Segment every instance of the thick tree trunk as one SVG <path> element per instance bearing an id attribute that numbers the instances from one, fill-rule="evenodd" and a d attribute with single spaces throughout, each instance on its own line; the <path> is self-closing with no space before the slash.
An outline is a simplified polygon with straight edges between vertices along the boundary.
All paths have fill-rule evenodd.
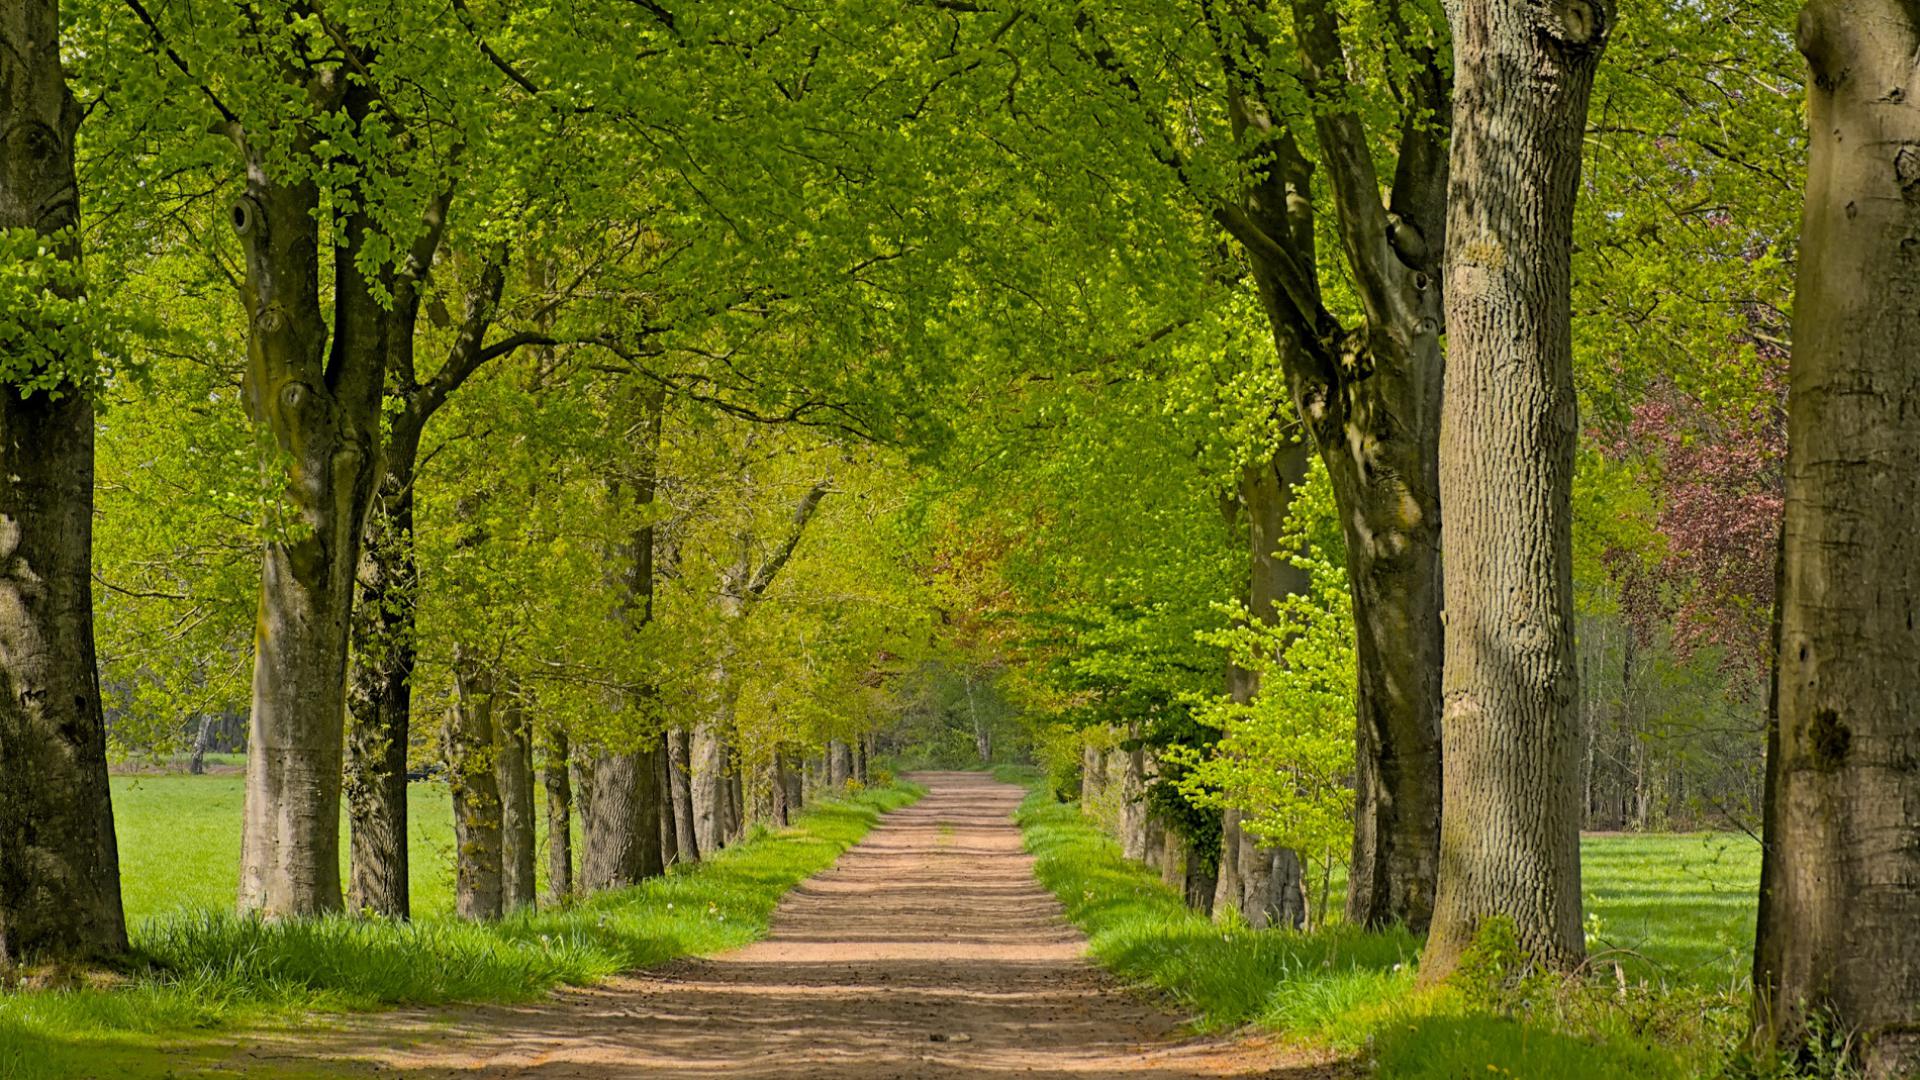
<path id="1" fill-rule="evenodd" d="M 705 857 L 717 852 L 725 845 L 728 810 L 728 798 L 725 775 L 726 753 L 722 736 L 709 724 L 699 724 L 693 731 L 690 744 L 691 756 L 690 783 L 696 848 Z"/>
<path id="2" fill-rule="evenodd" d="M 1105 754 L 1090 741 L 1083 744 L 1080 799 L 1083 809 L 1091 809 L 1100 799 L 1105 788 Z"/>
<path id="3" fill-rule="evenodd" d="M 1520 947 L 1533 962 L 1552 968 L 1572 967 L 1583 956 L 1579 855 L 1577 667 L 1574 662 L 1570 498 L 1577 427 L 1570 344 L 1571 234 L 1588 97 L 1612 19 L 1611 4 L 1574 0 L 1539 5 L 1513 0 L 1464 0 L 1450 8 L 1456 63 L 1446 294 L 1449 343 L 1440 463 L 1448 629 L 1446 637 L 1442 854 L 1434 920 L 1422 964 L 1423 980 L 1448 976 L 1485 919 L 1512 919 Z"/>
<path id="4" fill-rule="evenodd" d="M 501 798 L 495 769 L 499 742 L 495 730 L 495 696 L 491 678 L 468 659 L 455 656 L 455 698 L 448 711 L 444 739 L 455 830 L 456 912 L 460 918 L 479 921 L 497 919 L 503 912 L 503 859 Z"/>
<path id="5" fill-rule="evenodd" d="M 42 956 L 90 960 L 114 957 L 127 950 L 92 624 L 91 537 L 94 465 L 94 415 L 89 394 L 69 383 L 57 396 L 0 384 L 0 967 L 11 959 Z M 54 0 L 21 0 L 0 10 L 0 157 L 0 228 L 55 234 L 79 224 L 72 145 L 82 114 L 67 89 L 60 59 L 58 8 Z M 81 381 L 91 377 L 91 356 L 57 357 Z M 70 231 L 59 239 L 58 257 L 78 261 L 77 239 Z"/>
<path id="6" fill-rule="evenodd" d="M 392 383 L 389 401 L 397 403 L 385 451 L 385 466 L 368 519 L 352 624 L 352 666 L 348 691 L 348 731 L 344 791 L 351 828 L 347 903 L 353 909 L 405 920 L 410 914 L 406 772 L 411 733 L 412 678 L 416 661 L 415 608 L 418 579 L 414 545 L 416 468 L 424 427 L 447 398 L 490 354 L 481 348 L 504 285 L 504 259 L 490 260 L 467 298 L 460 331 L 442 368 L 424 386 L 415 379 L 415 333 L 425 277 L 440 246 L 449 194 L 434 203 L 404 266 L 393 282 L 391 307 L 384 311 L 386 364 Z"/>
<path id="7" fill-rule="evenodd" d="M 1215 879 L 1215 890 L 1210 910 L 1215 919 L 1227 918 L 1230 912 L 1244 912 L 1244 876 L 1241 865 L 1244 831 L 1241 826 L 1242 811 L 1229 808 L 1223 811 L 1222 844 Z"/>
<path id="8" fill-rule="evenodd" d="M 118 955 L 127 947 L 105 755 L 105 737 L 92 630 L 91 534 L 94 464 L 94 417 L 89 395 L 68 384 L 57 398 L 40 389 L 23 397 L 16 386 L 0 385 L 0 625 L 0 863 L 0 962 L 33 955 L 96 959 Z M 0 13 L 0 162 L 0 228 L 54 233 L 78 225 L 72 146 L 81 115 L 65 84 L 59 53 L 59 13 L 53 0 L 25 0 Z M 56 358 L 84 380 L 92 358 L 79 355 Z M 57 254 L 78 261 L 77 241 L 67 233 Z"/>
<path id="9" fill-rule="evenodd" d="M 792 805 L 791 788 L 791 771 L 784 751 L 776 749 L 772 760 L 770 783 L 771 792 L 770 807 L 770 823 L 777 828 L 783 828 L 789 825 L 792 817 L 798 810 Z"/>
<path id="10" fill-rule="evenodd" d="M 655 788 L 657 771 L 653 748 L 623 753 L 601 752 L 592 755 L 591 778 L 583 805 L 583 849 L 580 874 L 582 890 L 595 891 L 629 886 L 664 872 L 659 836 L 659 793 Z"/>
<path id="11" fill-rule="evenodd" d="M 1278 117 L 1293 108 L 1263 99 L 1270 87 L 1246 76 L 1235 50 L 1268 51 L 1263 29 L 1244 25 L 1245 41 L 1223 42 L 1229 110 L 1239 137 L 1260 162 L 1244 199 L 1215 209 L 1215 216 L 1247 251 L 1298 415 L 1327 466 L 1345 536 L 1357 636 L 1356 826 L 1348 910 L 1353 921 L 1370 927 L 1400 921 L 1418 930 L 1430 919 L 1438 845 L 1440 674 L 1442 651 L 1437 454 L 1441 376 L 1439 258 L 1444 232 L 1448 85 L 1434 51 L 1410 32 L 1396 172 L 1389 187 L 1377 176 L 1374 158 L 1382 139 L 1339 103 L 1347 99 L 1350 73 L 1333 7 L 1322 0 L 1294 0 L 1292 6 L 1305 83 L 1326 108 L 1314 110 L 1314 127 L 1354 288 L 1365 315 L 1364 331 L 1347 331 L 1320 301 L 1314 222 L 1312 167 Z M 1384 18 L 1397 25 L 1401 15 L 1390 7 Z"/>
<path id="12" fill-rule="evenodd" d="M 664 732 L 660 737 L 660 748 L 654 756 L 656 769 L 655 786 L 660 809 L 659 814 L 661 857 L 663 866 L 671 866 L 680 860 L 677 823 L 675 817 L 675 804 L 671 774 L 672 758 L 668 737 Z"/>
<path id="13" fill-rule="evenodd" d="M 277 522 L 264 554 L 257 624 L 238 908 L 272 917 L 311 915 L 343 908 L 339 851 L 346 678 L 352 602 L 367 512 L 379 474 L 379 402 L 385 370 L 386 321 L 375 283 L 365 278 L 358 257 L 376 228 L 364 211 L 346 217 L 333 256 L 331 327 L 321 309 L 319 190 L 311 179 L 280 183 L 270 163 L 249 146 L 246 193 L 233 206 L 232 219 L 246 256 L 243 298 L 250 320 L 244 400 L 260 434 L 272 444 L 263 452 L 269 468 L 286 470 L 285 518 Z M 371 105 L 371 88 L 342 81 L 337 107 L 348 122 L 365 122 Z M 282 150 L 303 156 L 311 151 L 304 134 Z"/>
<path id="14" fill-rule="evenodd" d="M 403 919 L 410 915 L 406 774 L 411 727 L 411 683 L 415 660 L 412 608 L 416 577 L 412 546 L 413 512 L 412 456 L 415 445 L 394 448 L 382 489 L 382 501 L 370 515 L 353 625 L 355 657 L 348 694 L 350 718 L 344 788 L 350 823 L 348 903 L 353 910 Z"/>
<path id="15" fill-rule="evenodd" d="M 1148 850 L 1148 827 L 1149 817 L 1145 801 L 1146 775 L 1146 755 L 1144 749 L 1136 745 L 1133 749 L 1121 749 L 1116 752 L 1122 763 L 1123 770 L 1121 778 L 1119 836 L 1124 857 L 1144 863 Z"/>
<path id="16" fill-rule="evenodd" d="M 803 767 L 798 766 L 790 753 L 782 755 L 783 781 L 786 790 L 785 803 L 788 814 L 787 824 L 792 825 L 794 817 L 803 811 L 805 803 L 804 778 Z"/>
<path id="17" fill-rule="evenodd" d="M 525 705 L 510 694 L 502 697 L 497 710 L 497 738 L 496 769 L 502 816 L 502 886 L 504 907 L 507 912 L 534 905 L 536 894 L 536 839 L 531 719 Z"/>
<path id="18" fill-rule="evenodd" d="M 852 767 L 851 754 L 846 742 L 839 740 L 830 740 L 827 749 L 827 785 L 832 794 L 843 795 L 847 780 L 852 776 Z"/>
<path id="19" fill-rule="evenodd" d="M 572 806 L 572 787 L 569 776 L 570 756 L 569 736 L 563 727 L 555 723 L 549 730 L 547 756 L 544 769 L 548 842 L 548 896 L 551 903 L 558 905 L 572 896 L 574 888 L 571 828 Z"/>
<path id="20" fill-rule="evenodd" d="M 674 818 L 678 851 L 681 859 L 687 862 L 698 862 L 702 852 L 696 834 L 696 819 L 691 768 L 691 737 L 685 729 L 673 729 L 667 732 L 667 744 L 670 761 L 670 796 L 674 805 Z"/>
<path id="21" fill-rule="evenodd" d="M 853 758 L 852 763 L 852 775 L 854 780 L 863 787 L 869 783 L 869 766 L 866 739 L 865 735 L 858 735 L 852 743 Z"/>
<path id="22" fill-rule="evenodd" d="M 1914 633 L 1920 599 L 1920 455 L 1920 123 L 1920 7 L 1893 0 L 1812 0 L 1799 16 L 1799 44 L 1809 63 L 1810 164 L 1797 277 L 1784 521 L 1765 798 L 1765 843 L 1754 976 L 1757 1042 L 1792 1047 L 1805 1042 L 1810 1016 L 1825 1013 L 1829 1032 L 1849 1033 L 1861 1075 L 1873 1079 L 1920 1076 L 1920 854 L 1920 663 Z"/>
<path id="23" fill-rule="evenodd" d="M 728 749 L 724 791 L 725 795 L 724 808 L 726 813 L 725 834 L 725 844 L 736 843 L 743 837 L 746 823 L 745 810 L 745 776 L 737 751 L 729 745 Z"/>
<path id="24" fill-rule="evenodd" d="M 1269 926 L 1302 929 L 1307 927 L 1308 908 L 1304 864 L 1295 851 L 1287 848 L 1274 848 L 1263 852 L 1269 861 L 1267 910 Z"/>

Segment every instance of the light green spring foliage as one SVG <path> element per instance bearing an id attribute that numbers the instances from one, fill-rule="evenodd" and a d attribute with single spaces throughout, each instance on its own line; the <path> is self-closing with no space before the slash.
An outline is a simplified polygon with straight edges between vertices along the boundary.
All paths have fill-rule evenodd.
<path id="1" fill-rule="evenodd" d="M 1195 719 L 1222 732 L 1210 755 L 1189 750 L 1179 756 L 1191 769 L 1181 780 L 1181 792 L 1196 804 L 1236 808 L 1244 812 L 1243 825 L 1267 843 L 1294 849 L 1311 865 L 1324 871 L 1345 860 L 1351 844 L 1353 793 L 1349 782 L 1354 769 L 1355 651 L 1347 577 L 1330 483 L 1323 465 L 1316 460 L 1305 484 L 1295 492 L 1281 547 L 1309 576 L 1308 592 L 1281 599 L 1272 624 L 1253 623 L 1238 604 L 1233 625 L 1203 638 L 1259 677 L 1253 700 L 1243 705 L 1220 693 L 1198 702 Z"/>

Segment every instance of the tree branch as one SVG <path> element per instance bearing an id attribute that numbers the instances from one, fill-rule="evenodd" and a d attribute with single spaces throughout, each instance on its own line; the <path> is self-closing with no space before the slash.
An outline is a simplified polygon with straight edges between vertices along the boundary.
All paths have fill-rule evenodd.
<path id="1" fill-rule="evenodd" d="M 795 507 L 788 534 L 782 543 L 755 572 L 745 589 L 746 598 L 756 599 L 763 595 L 795 551 L 806 527 L 822 499 L 830 490 L 830 480 L 822 479 L 810 488 Z"/>

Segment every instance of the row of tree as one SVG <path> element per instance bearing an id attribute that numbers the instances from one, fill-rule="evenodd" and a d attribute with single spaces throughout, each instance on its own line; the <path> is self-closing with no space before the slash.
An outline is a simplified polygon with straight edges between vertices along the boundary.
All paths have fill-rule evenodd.
<path id="1" fill-rule="evenodd" d="M 1035 657 L 1008 697 L 1096 732 L 1063 757 L 1155 752 L 1161 804 L 1229 901 L 1284 868 L 1256 842 L 1350 828 L 1348 918 L 1428 930 L 1425 977 L 1444 978 L 1488 918 L 1506 917 L 1538 963 L 1568 968 L 1581 958 L 1578 830 L 1606 768 L 1645 740 L 1605 741 L 1574 636 L 1579 611 L 1664 656 L 1717 655 L 1727 686 L 1775 656 L 1765 897 L 1755 979 L 1762 1035 L 1790 1043 L 1820 1008 L 1861 1029 L 1876 1069 L 1899 1071 L 1914 998 L 1852 926 L 1913 931 L 1905 741 L 1900 477 L 1913 182 L 1910 10 L 1819 0 L 1799 24 L 1813 70 L 1807 231 L 1794 247 L 1799 81 L 1777 5 L 1621 11 L 1604 2 L 1100 2 L 1041 8 L 993 0 L 729 8 L 604 0 L 557 9 L 500 3 L 73 1 L 31 0 L 7 16 L 6 334 L 9 701 L 0 740 L 0 936 L 10 954 L 122 948 L 92 616 L 97 609 L 119 732 L 251 673 L 242 909 L 288 918 L 342 907 L 405 914 L 405 784 L 422 686 L 439 688 L 455 796 L 486 850 L 496 802 L 524 805 L 528 761 L 578 762 L 594 883 L 652 873 L 675 848 L 708 850 L 808 752 L 872 729 L 904 674 L 957 673 L 966 697 L 1011 654 Z M 840 513 L 803 616 L 759 616 L 848 488 L 875 505 Z M 1775 364 L 1792 342 L 1792 412 L 1781 462 Z M 343 795 L 354 830 L 344 890 L 334 838 Z M 1786 506 L 1778 593 L 1760 561 Z M 103 564 L 97 600 L 87 538 L 98 493 Z M 985 611 L 1037 611 L 1022 642 Z"/>

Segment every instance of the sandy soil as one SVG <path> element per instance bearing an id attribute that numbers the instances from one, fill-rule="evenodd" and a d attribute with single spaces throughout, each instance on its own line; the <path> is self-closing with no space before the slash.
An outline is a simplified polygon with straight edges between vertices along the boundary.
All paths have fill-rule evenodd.
<path id="1" fill-rule="evenodd" d="M 902 1078 L 1277 1077 L 1312 1080 L 1348 1075 L 1344 1066 L 1264 1042 L 1184 1038 L 1182 1019 L 1164 1005 L 1123 989 L 1082 958 L 1084 938 L 1064 921 L 1055 899 L 1037 884 L 1010 815 L 1023 793 L 979 774 L 933 773 L 915 777 L 930 790 L 920 803 L 892 814 L 828 871 L 798 886 L 782 901 L 766 940 L 736 951 L 558 994 L 535 1005 L 390 1013 L 351 1022 L 346 1030 L 257 1045 L 241 1056 L 256 1065 L 333 1064 L 347 1071 L 423 1077 L 604 1078 Z"/>

